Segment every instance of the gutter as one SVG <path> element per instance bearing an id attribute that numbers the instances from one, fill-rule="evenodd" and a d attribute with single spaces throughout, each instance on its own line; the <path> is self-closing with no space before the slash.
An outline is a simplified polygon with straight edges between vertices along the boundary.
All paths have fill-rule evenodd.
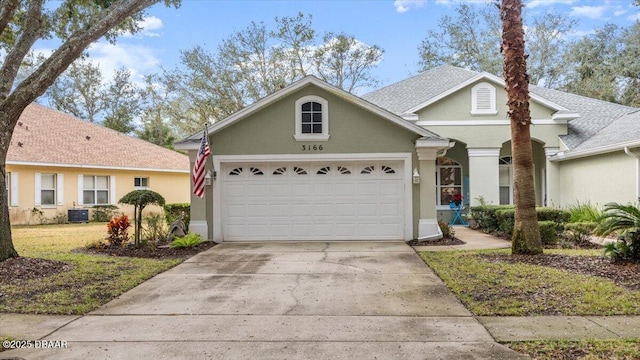
<path id="1" fill-rule="evenodd" d="M 627 142 L 612 145 L 608 145 L 586 150 L 578 151 L 571 151 L 567 152 L 563 151 L 557 153 L 557 154 L 550 158 L 550 161 L 562 161 L 566 160 L 579 158 L 608 153 L 616 151 L 625 151 L 626 154 L 626 149 L 634 147 L 640 147 L 640 140 L 635 140 Z"/>

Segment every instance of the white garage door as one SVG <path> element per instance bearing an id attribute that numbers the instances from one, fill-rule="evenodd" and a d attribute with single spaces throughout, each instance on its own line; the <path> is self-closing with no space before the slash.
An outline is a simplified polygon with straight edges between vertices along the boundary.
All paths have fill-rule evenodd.
<path id="1" fill-rule="evenodd" d="M 259 163 L 225 164 L 222 168 L 222 235 L 225 241 L 255 240 L 404 240 L 404 203 L 405 199 L 403 161 L 369 162 L 323 162 Z"/>

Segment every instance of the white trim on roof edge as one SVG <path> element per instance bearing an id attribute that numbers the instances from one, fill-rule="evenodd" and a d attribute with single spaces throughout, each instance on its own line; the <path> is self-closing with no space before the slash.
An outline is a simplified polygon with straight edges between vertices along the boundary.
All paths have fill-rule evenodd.
<path id="1" fill-rule="evenodd" d="M 54 163 L 34 162 L 12 161 L 7 161 L 6 164 L 8 165 L 25 166 L 35 166 L 52 167 L 71 168 L 94 169 L 119 170 L 137 171 L 158 172 L 181 173 L 190 173 L 190 169 L 182 170 L 155 168 L 124 167 L 112 166 L 92 165 L 72 164 Z"/>
<path id="2" fill-rule="evenodd" d="M 353 103 L 406 129 L 424 137 L 437 137 L 437 135 L 402 118 L 359 97 L 325 82 L 312 75 L 308 75 L 278 91 L 265 97 L 222 120 L 211 125 L 208 129 L 208 134 L 211 135 L 258 111 L 276 101 L 310 84 L 317 86 L 324 90 Z M 188 150 L 197 149 L 201 138 L 198 132 L 176 144 L 175 149 Z M 198 140 L 197 144 L 188 143 L 189 140 Z"/>
<path id="3" fill-rule="evenodd" d="M 640 147 L 640 140 L 634 140 L 626 142 L 610 145 L 603 146 L 591 149 L 579 151 L 561 151 L 549 158 L 553 162 L 557 161 L 561 161 L 579 158 L 607 153 L 617 151 L 623 151 L 628 148 Z"/>
<path id="4" fill-rule="evenodd" d="M 483 79 L 491 81 L 503 87 L 505 86 L 504 80 L 492 74 L 485 72 L 483 72 L 433 97 L 422 103 L 404 111 L 406 113 L 414 113 L 458 91 L 463 88 Z M 561 110 L 569 111 L 565 107 L 550 101 L 531 92 L 530 93 L 530 98 L 548 107 L 557 111 L 563 111 Z"/>
<path id="5" fill-rule="evenodd" d="M 416 124 L 420 126 L 466 126 L 475 125 L 479 126 L 498 125 L 510 125 L 510 120 L 506 119 L 504 120 L 425 120 L 417 121 Z M 560 120 L 556 121 L 551 119 L 541 119 L 539 120 L 532 120 L 533 125 L 559 125 L 567 124 L 567 120 Z"/>

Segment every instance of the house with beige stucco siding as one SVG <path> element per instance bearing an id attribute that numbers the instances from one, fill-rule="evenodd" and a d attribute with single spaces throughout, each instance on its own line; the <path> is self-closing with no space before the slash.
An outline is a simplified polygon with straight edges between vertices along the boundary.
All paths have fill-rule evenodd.
<path id="1" fill-rule="evenodd" d="M 191 228 L 217 241 L 270 240 L 388 240 L 431 239 L 441 237 L 437 219 L 449 220 L 453 215 L 452 200 L 461 194 L 464 208 L 484 202 L 492 204 L 513 204 L 513 188 L 510 131 L 503 80 L 491 74 L 474 72 L 450 66 L 441 66 L 360 97 L 356 96 L 309 76 L 255 103 L 210 127 L 208 137 L 212 156 L 208 166 L 213 178 L 203 199 L 191 196 Z M 640 126 L 637 109 L 558 91 L 531 86 L 532 145 L 534 158 L 536 198 L 538 205 L 565 207 L 576 202 L 634 201 L 638 195 L 638 150 L 640 146 Z M 177 147 L 188 151 L 193 163 L 202 134 L 196 134 L 178 143 Z"/>
<path id="2" fill-rule="evenodd" d="M 43 219 L 48 222 L 68 215 L 70 209 L 86 209 L 91 213 L 94 205 L 118 205 L 118 200 L 127 193 L 136 189 L 149 189 L 160 193 L 168 203 L 188 202 L 190 176 L 188 156 L 95 124 L 90 123 L 37 104 L 32 104 L 25 109 L 14 130 L 6 161 L 8 205 L 12 224 L 38 223 Z M 123 206 L 120 211 L 131 215 L 133 210 Z"/>

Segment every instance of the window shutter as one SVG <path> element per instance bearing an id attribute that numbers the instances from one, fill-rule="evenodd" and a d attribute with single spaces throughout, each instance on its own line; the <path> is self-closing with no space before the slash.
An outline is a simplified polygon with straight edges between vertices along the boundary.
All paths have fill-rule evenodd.
<path id="1" fill-rule="evenodd" d="M 109 180 L 110 190 L 110 194 L 109 192 L 110 198 L 110 204 L 112 204 L 112 205 L 117 203 L 116 196 L 116 177 L 114 176 L 110 176 L 110 182 Z"/>
<path id="2" fill-rule="evenodd" d="M 41 173 L 35 173 L 35 206 L 40 206 L 41 204 Z"/>
<path id="3" fill-rule="evenodd" d="M 64 205 L 64 191 L 63 193 L 64 185 L 64 175 L 62 174 L 57 174 L 56 178 L 57 192 L 57 205 L 62 206 L 60 205 Z"/>
<path id="4" fill-rule="evenodd" d="M 12 172 L 11 175 L 11 206 L 18 206 L 18 173 Z"/>
<path id="5" fill-rule="evenodd" d="M 78 190 L 77 205 L 83 205 L 83 188 L 84 182 L 83 175 L 78 175 L 78 186 L 77 184 Z"/>

